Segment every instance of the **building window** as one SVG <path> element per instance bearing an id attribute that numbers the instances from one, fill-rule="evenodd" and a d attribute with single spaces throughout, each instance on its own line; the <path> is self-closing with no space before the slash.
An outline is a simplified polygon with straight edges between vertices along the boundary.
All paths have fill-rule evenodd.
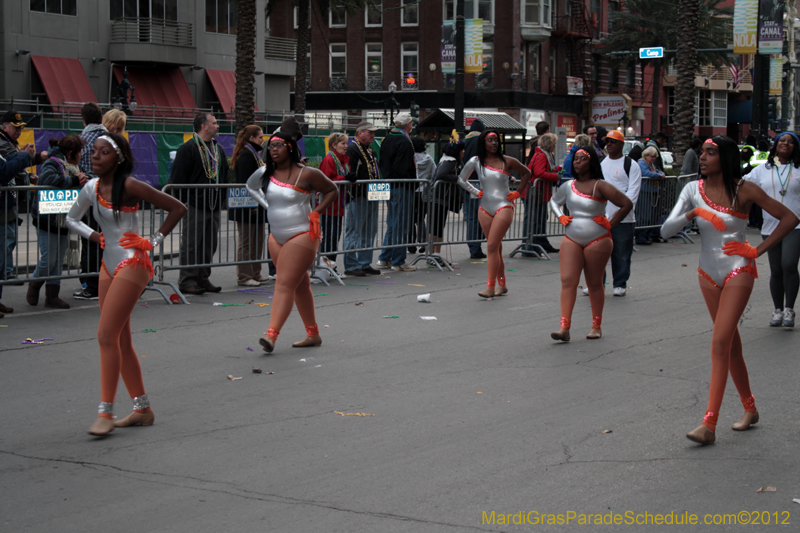
<path id="1" fill-rule="evenodd" d="M 711 126 L 711 108 L 712 106 L 711 91 L 705 90 L 698 90 L 695 95 L 695 124 L 698 126 Z"/>
<path id="2" fill-rule="evenodd" d="M 610 89 L 617 90 L 619 85 L 619 81 L 618 68 L 616 67 L 609 67 L 609 85 Z"/>
<path id="3" fill-rule="evenodd" d="M 177 0 L 111 0 L 110 5 L 110 19 L 115 20 L 126 18 L 146 18 L 171 21 L 177 21 Z"/>
<path id="4" fill-rule="evenodd" d="M 489 42 L 483 42 L 482 66 L 483 68 L 482 72 L 476 75 L 476 90 L 491 90 L 493 87 L 493 43 Z"/>
<path id="5" fill-rule="evenodd" d="M 293 10 L 293 28 L 298 30 L 299 26 L 298 22 L 299 14 L 299 10 L 296 4 Z M 309 17 L 308 28 L 311 28 L 311 20 L 313 16 L 313 12 L 312 10 L 311 3 L 309 0 Z"/>
<path id="6" fill-rule="evenodd" d="M 402 43 L 401 47 L 402 83 L 402 88 L 406 90 L 417 90 L 419 85 L 418 78 L 419 71 L 418 67 L 419 63 L 419 56 L 418 43 Z"/>
<path id="7" fill-rule="evenodd" d="M 674 125 L 675 103 L 675 98 L 674 87 L 667 87 L 667 125 Z"/>
<path id="8" fill-rule="evenodd" d="M 30 0 L 30 11 L 45 12 L 43 13 L 77 16 L 76 8 L 77 0 Z"/>
<path id="9" fill-rule="evenodd" d="M 206 0 L 206 31 L 210 33 L 218 33 L 235 35 L 237 26 L 237 0 Z"/>
<path id="10" fill-rule="evenodd" d="M 628 88 L 632 88 L 636 86 L 635 79 L 635 72 L 636 66 L 634 62 L 630 62 L 626 69 L 626 85 Z"/>
<path id="11" fill-rule="evenodd" d="M 366 90 L 383 90 L 382 61 L 382 43 L 366 43 Z"/>
<path id="12" fill-rule="evenodd" d="M 727 91 L 712 91 L 713 127 L 727 127 Z"/>
<path id="13" fill-rule="evenodd" d="M 330 77 L 344 77 L 347 75 L 346 60 L 347 53 L 346 52 L 347 44 L 330 44 Z"/>
<path id="14" fill-rule="evenodd" d="M 599 93 L 600 79 L 600 69 L 602 56 L 598 54 L 592 54 L 592 65 L 591 70 L 593 90 L 595 94 Z"/>
<path id="15" fill-rule="evenodd" d="M 464 0 L 464 15 L 466 19 L 473 19 L 478 18 L 482 19 L 484 23 L 493 23 L 494 0 Z M 444 10 L 443 12 L 444 20 L 455 20 L 455 8 L 453 0 L 444 0 Z"/>
<path id="16" fill-rule="evenodd" d="M 555 5 L 554 0 L 522 0 L 523 20 L 524 24 L 530 24 L 541 25 L 549 27 L 552 25 L 552 11 Z"/>
<path id="17" fill-rule="evenodd" d="M 556 77 L 556 47 L 551 47 L 549 51 L 549 76 L 552 78 Z"/>
<path id="18" fill-rule="evenodd" d="M 378 2 L 373 5 L 368 5 L 365 11 L 365 27 L 382 27 L 382 2 Z"/>
<path id="19" fill-rule="evenodd" d="M 341 4 L 336 5 L 331 5 L 329 13 L 329 28 L 340 27 L 346 27 L 347 19 L 347 14 L 345 5 Z"/>
<path id="20" fill-rule="evenodd" d="M 549 27 L 552 25 L 552 21 L 551 14 L 552 16 L 551 7 L 551 0 L 542 0 L 542 15 L 543 25 Z"/>
<path id="21" fill-rule="evenodd" d="M 401 26 L 418 26 L 419 22 L 419 5 L 418 0 L 401 0 Z"/>

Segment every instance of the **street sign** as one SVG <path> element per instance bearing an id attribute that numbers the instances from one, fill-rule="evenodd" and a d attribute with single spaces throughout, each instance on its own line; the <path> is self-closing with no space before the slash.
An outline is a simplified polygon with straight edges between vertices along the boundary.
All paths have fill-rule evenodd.
<path id="1" fill-rule="evenodd" d="M 80 192 L 80 189 L 61 189 L 59 190 L 42 190 L 38 191 L 39 195 L 39 214 L 65 214 L 69 212 L 72 206 L 77 199 Z"/>
<path id="2" fill-rule="evenodd" d="M 240 187 L 236 188 L 228 188 L 228 209 L 251 208 L 258 207 L 257 202 L 250 196 L 245 187 Z"/>
<path id="3" fill-rule="evenodd" d="M 640 48 L 639 51 L 640 58 L 644 59 L 663 58 L 664 54 L 664 47 L 652 47 L 650 48 Z"/>
<path id="4" fill-rule="evenodd" d="M 368 183 L 368 201 L 375 201 L 390 200 L 391 184 L 389 183 Z"/>

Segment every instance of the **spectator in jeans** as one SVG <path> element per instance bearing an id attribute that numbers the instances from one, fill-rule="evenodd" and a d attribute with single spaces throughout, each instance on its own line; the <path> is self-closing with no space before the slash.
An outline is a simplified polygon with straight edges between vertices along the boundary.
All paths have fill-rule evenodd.
<path id="1" fill-rule="evenodd" d="M 523 219 L 523 230 L 525 234 L 542 235 L 546 233 L 546 225 L 548 210 L 548 203 L 552 195 L 552 186 L 559 181 L 558 171 L 561 169 L 555 165 L 555 149 L 558 137 L 554 134 L 546 133 L 540 137 L 528 167 L 532 174 L 531 181 L 532 185 L 527 187 L 522 193 L 525 200 L 525 213 Z M 540 246 L 548 253 L 558 253 L 559 249 L 554 248 L 545 236 L 536 236 L 531 238 L 531 242 Z M 529 227 L 528 219 L 531 212 L 533 213 L 533 220 Z"/>
<path id="2" fill-rule="evenodd" d="M 335 262 L 342 228 L 342 218 L 344 214 L 344 194 L 342 193 L 323 213 L 320 217 L 322 240 L 320 246 L 320 252 L 324 257 L 323 261 L 327 261 L 327 266 L 338 273 Z M 348 136 L 344 133 L 334 132 L 328 138 L 329 151 L 322 160 L 319 167 L 320 171 L 333 182 L 344 181 L 350 172 L 349 157 L 347 156 Z M 322 195 L 317 195 L 319 201 Z M 344 189 L 339 189 L 341 193 Z"/>
<path id="3" fill-rule="evenodd" d="M 611 228 L 613 247 L 611 258 L 611 262 L 613 281 L 613 295 L 619 297 L 626 296 L 627 282 L 630 276 L 631 259 L 633 250 L 635 219 L 634 211 L 639 195 L 641 184 L 641 174 L 640 167 L 628 157 L 622 154 L 625 139 L 623 134 L 616 130 L 611 130 L 605 138 L 605 146 L 608 156 L 600 163 L 604 179 L 626 195 L 631 201 L 634 207 L 618 225 Z M 606 206 L 606 218 L 611 220 L 620 208 L 609 201 Z"/>
<path id="4" fill-rule="evenodd" d="M 461 190 L 463 202 L 463 213 L 466 220 L 466 237 L 468 241 L 480 241 L 484 238 L 483 231 L 480 225 L 478 217 L 478 210 L 480 202 L 479 198 L 473 198 L 466 190 Z M 480 119 L 476 119 L 470 126 L 469 131 L 464 141 L 464 153 L 461 161 L 467 161 L 478 154 L 478 138 L 485 128 L 484 124 Z M 469 242 L 470 258 L 475 259 L 483 259 L 487 258 L 486 254 L 482 251 L 480 242 Z M 471 181 L 474 186 L 480 189 L 480 185 L 477 181 L 478 177 L 474 172 L 471 176 L 467 177 L 467 181 Z"/>
<path id="5" fill-rule="evenodd" d="M 354 252 L 346 252 L 350 250 L 373 247 L 378 227 L 378 202 L 367 201 L 367 184 L 355 184 L 346 189 L 346 223 L 344 241 L 345 260 L 345 275 L 361 276 L 381 274 L 377 269 L 372 268 L 373 250 L 365 250 Z M 352 183 L 365 180 L 378 180 L 380 176 L 377 155 L 371 146 L 378 128 L 368 121 L 361 121 L 356 128 L 356 141 L 348 145 L 346 153 L 352 170 L 344 177 Z"/>
<path id="6" fill-rule="evenodd" d="M 222 178 L 227 183 L 228 175 L 228 164 L 223 148 L 213 139 L 218 135 L 219 127 L 213 114 L 201 113 L 194 118 L 194 136 L 182 145 L 177 151 L 171 174 L 171 183 L 176 185 L 191 184 L 218 184 Z M 221 203 L 219 190 L 212 188 L 178 188 L 179 199 L 187 205 L 187 212 L 181 233 L 180 264 L 185 265 L 208 264 L 212 262 L 218 244 Z M 190 266 L 180 270 L 179 289 L 186 294 L 201 294 L 205 292 L 220 292 L 221 288 L 212 284 L 209 279 L 211 266 L 198 267 Z"/>
<path id="7" fill-rule="evenodd" d="M 380 165 L 382 178 L 389 180 L 404 180 L 406 183 L 396 181 L 391 183 L 390 197 L 387 213 L 387 227 L 383 241 L 384 248 L 379 257 L 378 268 L 390 268 L 395 271 L 415 271 L 417 267 L 406 264 L 406 240 L 412 223 L 414 192 L 416 184 L 416 163 L 410 133 L 414 126 L 410 114 L 403 112 L 395 116 L 395 128 L 391 130 L 382 143 Z"/>
<path id="8" fill-rule="evenodd" d="M 85 144 L 80 159 L 80 169 L 91 179 L 97 177 L 93 171 L 91 159 L 94 143 L 97 138 L 108 130 L 102 123 L 104 116 L 97 103 L 89 102 L 83 105 L 81 112 L 84 128 L 80 135 Z M 81 274 L 98 274 L 102 260 L 103 251 L 99 245 L 87 239 L 81 239 Z M 82 284 L 81 290 L 73 293 L 73 298 L 80 300 L 98 300 L 98 277 L 94 275 L 79 278 Z M 94 217 L 93 209 L 89 209 L 85 221 L 94 231 L 99 231 L 99 227 Z"/>
<path id="9" fill-rule="evenodd" d="M 637 245 L 651 245 L 654 240 L 663 241 L 660 235 L 659 216 L 660 204 L 660 189 L 659 180 L 666 175 L 656 167 L 658 152 L 653 146 L 647 146 L 642 153 L 642 157 L 638 162 L 642 176 L 642 185 L 639 200 L 636 211 L 636 216 L 642 226 L 656 226 L 652 228 L 635 230 L 635 239 Z"/>

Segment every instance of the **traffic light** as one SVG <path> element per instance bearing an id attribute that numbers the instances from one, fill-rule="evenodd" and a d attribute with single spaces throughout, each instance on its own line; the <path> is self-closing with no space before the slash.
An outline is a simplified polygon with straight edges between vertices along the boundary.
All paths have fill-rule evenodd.
<path id="1" fill-rule="evenodd" d="M 778 97 L 770 97 L 768 103 L 768 122 L 774 122 L 778 120 L 777 106 L 778 102 Z"/>
<path id="2" fill-rule="evenodd" d="M 410 104 L 410 114 L 412 118 L 419 118 L 419 114 L 420 106 L 413 101 Z"/>

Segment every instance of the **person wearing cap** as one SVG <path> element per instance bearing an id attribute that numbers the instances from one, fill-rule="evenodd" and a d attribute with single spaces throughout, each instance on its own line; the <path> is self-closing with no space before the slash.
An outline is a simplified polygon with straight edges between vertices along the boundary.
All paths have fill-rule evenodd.
<path id="1" fill-rule="evenodd" d="M 35 152 L 33 146 L 28 144 L 21 149 L 20 153 L 6 158 L 0 155 L 0 187 L 5 187 L 15 179 L 19 172 L 31 165 Z M 7 217 L 6 205 L 13 206 L 11 202 L 15 200 L 13 195 L 0 190 L 0 224 L 2 228 L 2 234 L 7 244 L 12 237 L 16 243 L 17 213 L 12 209 L 8 210 L 13 216 L 12 220 Z M 7 249 L 0 255 L 0 279 L 6 279 L 7 273 L 8 261 L 12 259 L 11 252 Z M 7 307 L 0 302 L 0 318 L 4 318 L 4 313 L 13 313 L 13 308 Z M 3 285 L 0 285 L 0 298 L 2 298 Z"/>
<path id="2" fill-rule="evenodd" d="M 793 132 L 784 132 L 777 135 L 766 163 L 759 165 L 742 179 L 758 184 L 769 196 L 787 207 L 800 218 L 800 140 Z M 770 270 L 769 286 L 774 306 L 774 310 L 769 325 L 775 327 L 793 328 L 795 321 L 794 307 L 800 286 L 800 274 L 797 267 L 800 262 L 800 225 L 797 225 L 781 242 L 767 251 Z M 763 223 L 760 231 L 764 241 L 777 229 L 779 220 L 763 209 Z"/>
<path id="3" fill-rule="evenodd" d="M 461 190 L 463 202 L 462 209 L 465 218 L 466 226 L 466 235 L 471 259 L 484 259 L 488 257 L 482 250 L 481 245 L 481 241 L 485 238 L 479 220 L 478 213 L 480 200 L 471 196 L 467 191 Z M 485 124 L 479 119 L 475 119 L 469 127 L 469 132 L 466 136 L 464 142 L 464 153 L 461 160 L 465 162 L 478 154 L 478 138 L 485 129 Z M 468 182 L 479 188 L 478 176 L 474 172 L 466 178 Z"/>
<path id="4" fill-rule="evenodd" d="M 5 267 L 0 273 L 2 279 L 14 279 L 13 251 L 16 247 L 18 219 L 15 194 L 0 192 L 0 221 L 3 225 L 4 247 L 0 252 L 5 258 Z M 18 112 L 10 110 L 2 115 L 0 131 L 0 156 L 8 160 L 24 151 L 28 151 L 28 145 L 20 148 L 18 141 L 26 124 Z M 13 180 L 13 184 L 9 182 L 9 186 L 14 184 L 23 186 L 35 183 L 37 178 L 23 169 L 18 171 Z M 31 166 L 38 165 L 48 158 L 47 150 L 33 154 Z"/>
<path id="5" fill-rule="evenodd" d="M 388 206 L 386 223 L 387 227 L 383 240 L 384 248 L 379 256 L 378 268 L 390 268 L 395 271 L 415 271 L 417 267 L 406 264 L 407 246 L 406 241 L 412 224 L 414 193 L 414 183 L 417 178 L 413 144 L 409 135 L 414 125 L 410 113 L 402 112 L 395 117 L 395 128 L 391 130 L 383 142 L 381 148 L 382 156 L 379 162 L 382 178 L 388 180 L 403 180 L 390 182 L 390 198 Z"/>
<path id="6" fill-rule="evenodd" d="M 604 138 L 607 157 L 601 161 L 601 167 L 604 179 L 626 195 L 633 204 L 633 208 L 620 222 L 610 230 L 613 244 L 611 256 L 611 266 L 613 281 L 613 295 L 620 297 L 625 296 L 630 272 L 634 241 L 635 215 L 635 210 L 641 186 L 641 171 L 638 165 L 622 153 L 625 139 L 624 135 L 618 130 L 610 130 Z M 606 205 L 606 218 L 611 220 L 620 208 L 609 201 Z"/>
<path id="7" fill-rule="evenodd" d="M 367 184 L 356 184 L 355 181 L 380 180 L 380 173 L 377 155 L 371 146 L 378 128 L 370 122 L 362 121 L 356 127 L 355 141 L 349 144 L 346 151 L 351 170 L 344 177 L 354 184 L 344 189 L 346 205 L 345 232 L 343 245 L 344 255 L 345 274 L 354 276 L 379 275 L 380 271 L 372 267 L 373 251 L 364 249 L 373 247 L 377 233 L 379 203 L 367 201 Z M 356 253 L 346 251 L 362 249 Z"/>

